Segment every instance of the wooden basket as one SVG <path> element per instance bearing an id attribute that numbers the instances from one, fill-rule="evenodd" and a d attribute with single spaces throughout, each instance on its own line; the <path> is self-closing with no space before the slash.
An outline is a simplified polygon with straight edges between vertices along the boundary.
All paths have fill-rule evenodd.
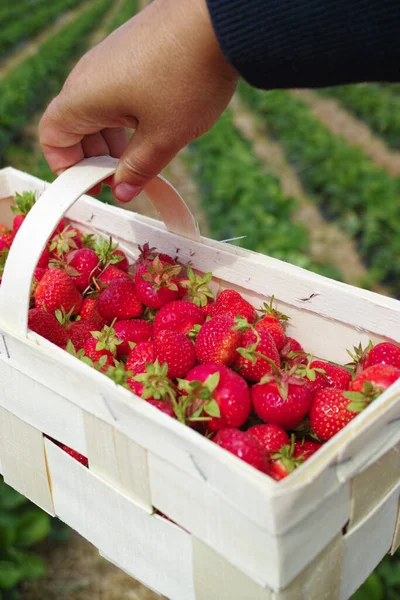
<path id="1" fill-rule="evenodd" d="M 131 258 L 138 256 L 137 244 L 148 243 L 201 271 L 213 271 L 216 288 L 235 287 L 258 308 L 274 293 L 278 308 L 292 318 L 288 330 L 316 356 L 346 363 L 346 349 L 356 344 L 389 339 L 400 340 L 400 302 L 337 282 L 274 259 L 199 236 L 196 224 L 179 195 L 164 179 L 157 178 L 145 188 L 166 224 L 101 203 L 83 193 L 115 171 L 117 160 L 107 157 L 86 160 L 63 174 L 51 185 L 9 167 L 0 172 L 0 221 L 10 222 L 9 200 L 17 191 L 36 190 L 43 193 L 18 232 L 9 255 L 0 291 L 0 461 L 5 481 L 48 512 L 64 521 L 95 545 L 103 556 L 148 586 L 174 600 L 348 599 L 388 551 L 394 552 L 400 541 L 399 495 L 400 491 L 400 382 L 392 386 L 317 453 L 279 484 L 171 418 L 26 328 L 31 277 L 39 256 L 64 212 L 80 229 L 114 237 Z M 82 466 L 43 435 L 48 435 L 89 457 L 89 469 Z M 176 523 L 154 514 L 154 506 Z"/>

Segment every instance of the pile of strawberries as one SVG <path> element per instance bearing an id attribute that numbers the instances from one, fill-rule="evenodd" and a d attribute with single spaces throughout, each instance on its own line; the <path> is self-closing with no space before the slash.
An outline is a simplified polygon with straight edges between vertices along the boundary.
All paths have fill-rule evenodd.
<path id="1" fill-rule="evenodd" d="M 209 286 L 213 274 L 199 274 L 170 256 L 158 252 L 147 244 L 140 248 L 139 258 L 132 264 L 113 241 L 86 235 L 63 219 L 54 232 L 38 263 L 32 284 L 31 303 L 28 318 L 29 328 L 88 364 L 169 416 L 178 420 L 276 480 L 281 480 L 308 458 L 400 377 L 400 347 L 396 343 L 386 342 L 353 349 L 352 363 L 342 366 L 314 358 L 305 351 L 299 341 L 286 335 L 287 317 L 273 308 L 273 298 L 258 311 L 236 291 L 227 288 L 214 297 Z M 0 224 L 0 267 L 2 271 L 15 234 L 35 201 L 34 194 L 26 193 L 15 198 L 13 230 Z M 71 449 L 63 447 L 85 465 L 87 460 Z"/>

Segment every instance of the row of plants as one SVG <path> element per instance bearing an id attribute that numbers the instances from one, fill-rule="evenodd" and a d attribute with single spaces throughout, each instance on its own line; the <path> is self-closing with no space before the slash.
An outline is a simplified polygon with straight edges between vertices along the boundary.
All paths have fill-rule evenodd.
<path id="1" fill-rule="evenodd" d="M 135 15 L 138 10 L 138 4 L 137 0 L 125 0 L 122 6 L 110 23 L 106 33 L 109 34 Z"/>
<path id="2" fill-rule="evenodd" d="M 40 32 L 59 17 L 66 11 L 74 7 L 80 3 L 80 0 L 46 0 L 37 5 L 35 5 L 32 10 L 27 9 L 28 13 L 22 18 L 18 18 L 5 26 L 3 25 L 0 32 L 0 58 L 11 52 L 17 44 L 25 41 Z"/>
<path id="3" fill-rule="evenodd" d="M 49 5 L 49 0 L 19 0 L 17 4 L 15 1 L 11 1 L 3 0 L 0 10 L 0 22 L 3 28 L 7 26 L 12 22 L 25 17 L 28 11 L 36 10 L 45 4 Z"/>
<path id="4" fill-rule="evenodd" d="M 33 114 L 45 104 L 48 99 L 58 91 L 64 80 L 70 67 L 70 61 L 77 56 L 85 47 L 85 37 L 98 26 L 98 21 L 110 8 L 109 0 L 97 0 L 91 3 L 90 7 L 73 22 L 67 25 L 58 33 L 52 37 L 40 47 L 37 53 L 20 64 L 0 81 L 0 163 L 11 142 L 17 139 Z"/>
<path id="5" fill-rule="evenodd" d="M 233 125 L 231 114 L 227 111 L 211 131 L 191 144 L 188 159 L 194 179 L 198 182 L 201 195 L 201 202 L 207 216 L 212 237 L 221 240 L 246 236 L 234 242 L 239 245 L 341 280 L 341 274 L 332 266 L 314 263 L 310 258 L 308 233 L 304 226 L 295 222 L 293 218 L 297 207 L 296 200 L 285 196 L 282 192 L 279 180 L 274 176 L 266 172 L 265 168 L 254 155 L 250 144 Z"/>
<path id="6" fill-rule="evenodd" d="M 324 216 L 335 220 L 349 236 L 355 239 L 364 262 L 369 267 L 371 279 L 388 285 L 395 295 L 400 293 L 400 205 L 398 201 L 400 192 L 400 182 L 378 167 L 357 148 L 351 147 L 343 138 L 334 136 L 327 127 L 314 117 L 309 109 L 302 101 L 285 91 L 261 92 L 244 84 L 240 88 L 240 92 L 247 103 L 261 117 L 267 120 L 268 129 L 283 145 L 290 160 L 295 166 L 305 186 L 319 204 Z"/>
<path id="7" fill-rule="evenodd" d="M 333 87 L 321 89 L 320 93 L 339 100 L 344 106 L 359 117 L 366 121 L 373 131 L 382 136 L 389 145 L 396 149 L 400 149 L 400 95 L 397 88 L 394 86 L 379 84 L 371 84 L 367 85 L 353 85 Z"/>

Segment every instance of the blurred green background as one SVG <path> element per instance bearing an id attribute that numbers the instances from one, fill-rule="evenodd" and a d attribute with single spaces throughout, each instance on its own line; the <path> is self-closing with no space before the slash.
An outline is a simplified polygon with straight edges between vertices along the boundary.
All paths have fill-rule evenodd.
<path id="1" fill-rule="evenodd" d="M 211 131 L 185 149 L 166 170 L 166 174 L 187 198 L 205 233 L 218 240 L 236 239 L 235 243 L 343 281 L 396 297 L 400 296 L 400 85 L 379 84 L 345 86 L 320 90 L 261 92 L 242 83 L 225 114 Z M 140 7 L 136 0 L 2 0 L 0 6 L 0 166 L 11 165 L 50 181 L 53 177 L 41 155 L 37 139 L 37 123 L 49 99 L 56 94 L 77 58 L 134 14 Z M 63 544 L 68 548 L 70 532 L 1 482 L 0 487 L 0 599 L 50 597 L 40 587 L 46 572 L 46 560 L 54 548 Z M 394 557 L 387 557 L 354 596 L 355 600 L 400 600 L 400 554 Z M 28 595 L 26 583 L 37 578 L 36 591 Z M 112 203 L 110 191 L 105 188 L 99 198 Z"/>

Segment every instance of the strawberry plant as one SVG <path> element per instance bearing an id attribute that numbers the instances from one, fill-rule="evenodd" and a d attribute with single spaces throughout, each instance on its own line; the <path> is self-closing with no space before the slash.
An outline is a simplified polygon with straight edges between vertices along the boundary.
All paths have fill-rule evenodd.
<path id="1" fill-rule="evenodd" d="M 309 240 L 307 230 L 300 224 L 295 222 L 294 217 L 297 208 L 295 200 L 284 196 L 277 178 L 267 173 L 265 169 L 252 152 L 251 145 L 233 126 L 231 115 L 227 111 L 212 130 L 191 144 L 189 158 L 193 175 L 200 187 L 202 205 L 207 215 L 212 237 L 220 240 L 225 239 L 239 238 L 236 243 L 246 248 L 272 256 L 341 280 L 341 274 L 334 268 L 328 265 L 318 264 L 309 258 Z"/>
<path id="2" fill-rule="evenodd" d="M 389 285 L 395 294 L 400 294 L 400 207 L 398 201 L 400 190 L 399 180 L 389 176 L 383 169 L 379 168 L 358 149 L 350 146 L 344 139 L 334 136 L 324 125 L 314 118 L 309 109 L 303 102 L 284 91 L 262 93 L 243 84 L 240 90 L 247 103 L 262 117 L 268 119 L 268 128 L 282 143 L 296 167 L 304 184 L 320 205 L 323 213 L 327 218 L 334 219 L 345 232 L 357 242 L 359 250 L 374 279 Z"/>

